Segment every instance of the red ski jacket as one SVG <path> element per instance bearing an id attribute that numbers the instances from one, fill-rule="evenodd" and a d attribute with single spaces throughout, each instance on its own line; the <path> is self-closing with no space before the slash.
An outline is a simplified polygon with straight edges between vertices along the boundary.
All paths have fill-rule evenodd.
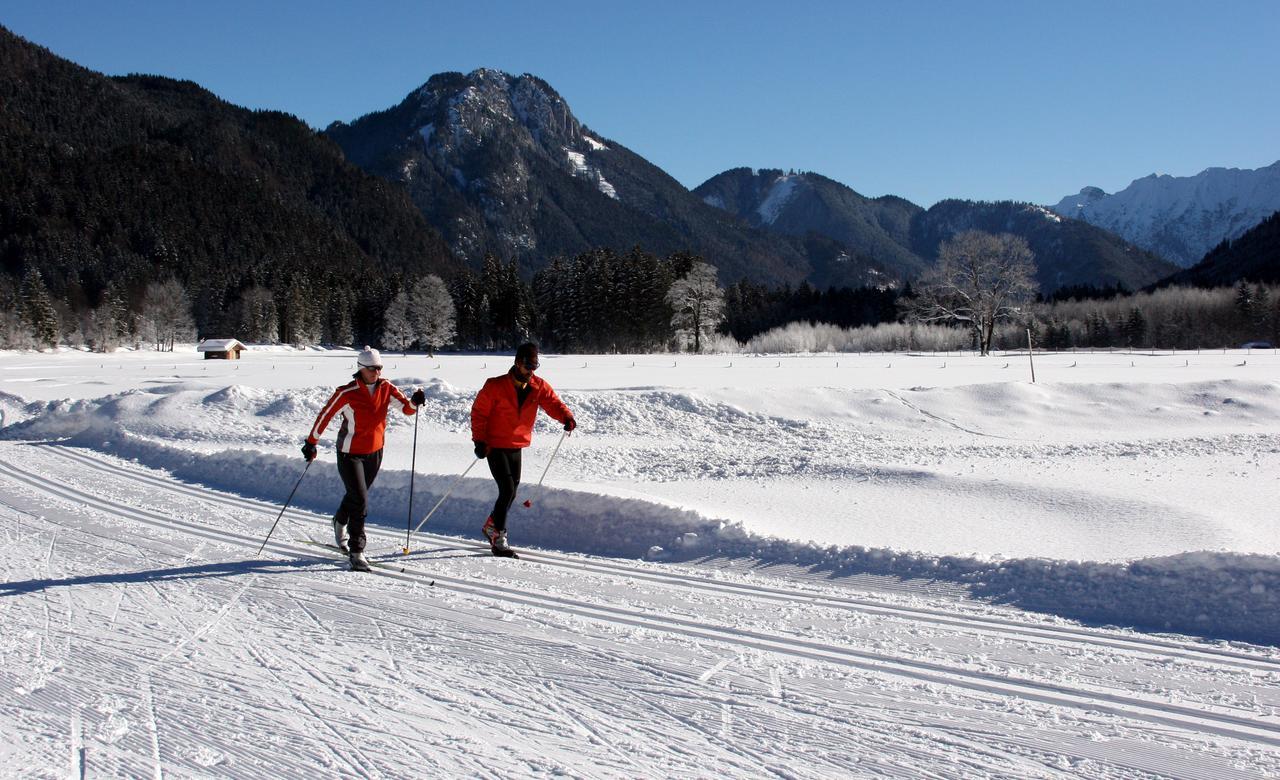
<path id="1" fill-rule="evenodd" d="M 307 439 L 310 444 L 316 444 L 333 417 L 341 414 L 342 421 L 337 437 L 337 450 L 342 453 L 358 455 L 370 454 L 382 449 L 389 405 L 393 397 L 402 404 L 404 413 L 410 416 L 417 409 L 410 400 L 389 381 L 380 378 L 374 383 L 371 393 L 362 382 L 356 379 L 336 389 L 319 414 Z"/>
<path id="2" fill-rule="evenodd" d="M 552 417 L 563 424 L 573 415 L 548 383 L 535 375 L 529 378 L 530 391 L 523 405 L 519 404 L 514 381 L 509 373 L 487 379 L 474 401 L 471 410 L 472 441 L 485 442 L 489 447 L 509 449 L 529 447 L 538 407 Z"/>

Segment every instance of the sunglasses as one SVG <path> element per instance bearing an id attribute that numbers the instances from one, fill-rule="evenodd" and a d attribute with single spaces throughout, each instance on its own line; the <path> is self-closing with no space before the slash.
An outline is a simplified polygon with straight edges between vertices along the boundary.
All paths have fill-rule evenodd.
<path id="1" fill-rule="evenodd" d="M 521 361 L 522 365 L 529 371 L 534 371 L 538 369 L 540 364 L 536 359 L 526 359 Z"/>
<path id="2" fill-rule="evenodd" d="M 373 366 L 361 366 L 362 369 L 368 369 L 379 372 L 383 370 L 383 366 L 379 365 Z"/>

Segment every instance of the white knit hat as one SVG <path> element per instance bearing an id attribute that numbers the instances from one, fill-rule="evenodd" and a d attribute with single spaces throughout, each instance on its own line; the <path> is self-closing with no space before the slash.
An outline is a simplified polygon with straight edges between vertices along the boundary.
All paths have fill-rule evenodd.
<path id="1" fill-rule="evenodd" d="M 381 367 L 383 364 L 379 351 L 367 345 L 363 349 L 359 354 L 357 361 L 358 366 L 363 367 Z"/>

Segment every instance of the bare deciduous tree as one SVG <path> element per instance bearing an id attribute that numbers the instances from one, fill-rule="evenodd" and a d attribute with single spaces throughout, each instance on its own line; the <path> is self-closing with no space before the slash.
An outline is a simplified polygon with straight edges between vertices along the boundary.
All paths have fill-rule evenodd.
<path id="1" fill-rule="evenodd" d="M 964 231 L 940 246 L 938 263 L 923 274 L 919 283 L 919 295 L 912 305 L 911 314 L 916 321 L 961 323 L 971 329 L 982 355 L 989 354 L 996 322 L 1017 315 L 1020 306 L 1030 300 L 1036 291 L 1034 255 L 1023 238 L 1009 234 L 996 235 L 979 231 Z"/>
<path id="2" fill-rule="evenodd" d="M 692 339 L 694 352 L 700 352 L 703 338 L 712 334 L 723 319 L 725 300 L 723 291 L 718 285 L 716 268 L 704 262 L 695 262 L 687 276 L 675 281 L 669 289 L 665 299 L 674 311 L 671 323 L 683 337 Z"/>

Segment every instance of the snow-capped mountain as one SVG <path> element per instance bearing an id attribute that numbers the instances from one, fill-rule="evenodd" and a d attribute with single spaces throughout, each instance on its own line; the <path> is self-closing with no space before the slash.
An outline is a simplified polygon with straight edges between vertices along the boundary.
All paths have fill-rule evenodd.
<path id="1" fill-rule="evenodd" d="M 1061 215 L 1083 220 L 1116 233 L 1138 245 L 1157 253 L 1182 267 L 1189 267 L 1224 240 L 1236 238 L 1280 209 L 1280 165 L 1279 161 L 1261 169 L 1209 168 L 1190 178 L 1153 174 L 1136 180 L 1120 192 L 1108 194 L 1096 187 L 1085 187 L 1079 194 L 1067 197 L 1051 208 Z"/>
<path id="2" fill-rule="evenodd" d="M 590 130 L 574 116 L 565 100 L 547 82 L 528 74 L 518 76 L 483 68 L 469 73 L 438 73 L 396 107 L 360 118 L 350 124 L 334 123 L 325 131 L 356 165 L 405 187 L 431 223 L 441 228 L 454 251 L 476 265 L 489 252 L 503 259 L 517 258 L 526 272 L 539 269 L 553 258 L 602 246 L 625 249 L 637 245 L 661 254 L 684 250 L 699 252 L 719 268 L 725 281 L 747 277 L 770 283 L 797 283 L 809 277 L 813 268 L 801 243 L 754 228 L 707 205 L 660 169 L 621 145 Z"/>

